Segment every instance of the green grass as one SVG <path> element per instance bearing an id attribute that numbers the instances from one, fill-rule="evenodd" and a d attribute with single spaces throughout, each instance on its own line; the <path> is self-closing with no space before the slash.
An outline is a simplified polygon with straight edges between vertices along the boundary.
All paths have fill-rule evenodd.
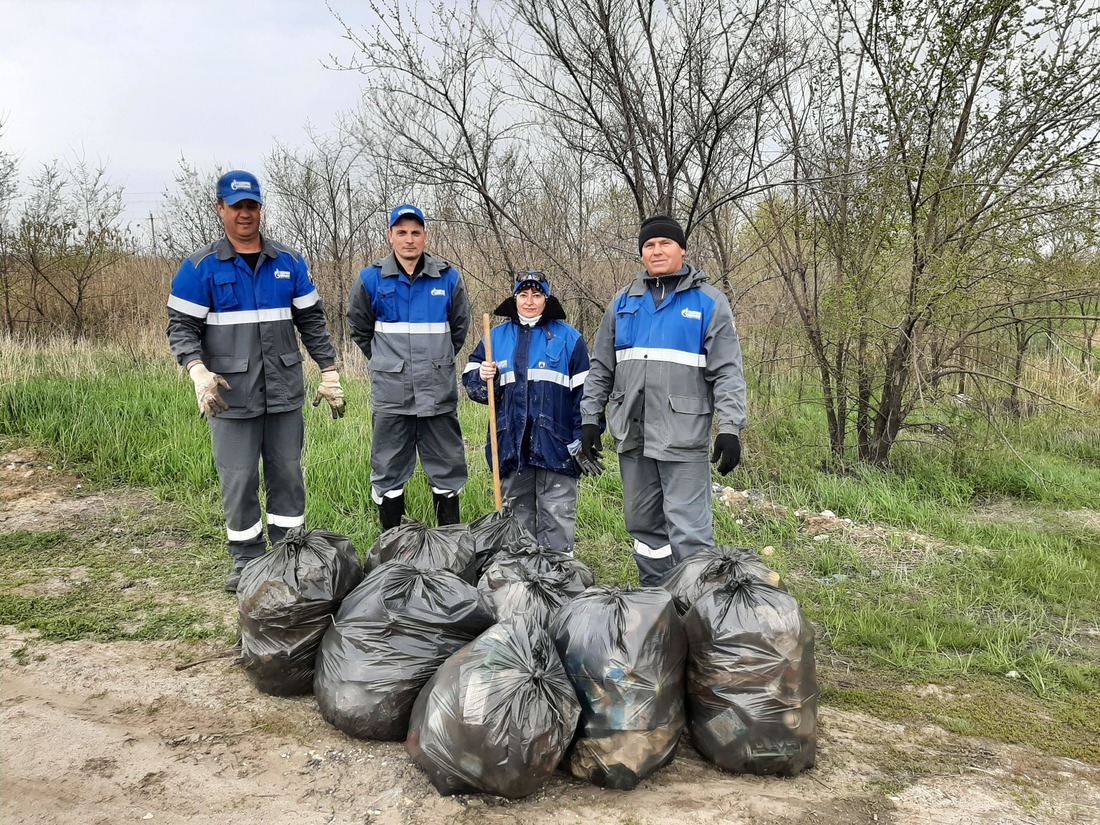
<path id="1" fill-rule="evenodd" d="M 827 473 L 820 416 L 809 404 L 778 406 L 761 413 L 745 437 L 746 464 L 723 482 L 741 489 L 752 487 L 786 509 L 786 515 L 715 507 L 718 543 L 775 551 L 766 560 L 781 573 L 817 629 L 824 702 L 902 721 L 932 720 L 950 731 L 1029 743 L 1048 751 L 1100 762 L 1100 637 L 1100 439 L 1097 412 L 1073 418 L 1056 411 L 1020 422 L 955 421 L 952 441 L 914 440 L 897 445 L 890 471 L 856 466 Z M 216 589 L 225 570 L 220 507 L 207 427 L 195 411 L 190 384 L 168 359 L 100 349 L 70 359 L 6 344 L 7 365 L 0 374 L 0 440 L 33 443 L 98 486 L 125 485 L 150 491 L 164 505 L 125 516 L 122 525 L 104 523 L 47 532 L 0 533 L 0 623 L 38 631 L 51 639 L 227 639 L 234 631 L 200 598 Z M 370 399 L 365 381 L 346 381 L 349 413 L 339 422 L 308 406 L 305 462 L 309 524 L 349 535 L 363 554 L 380 532 L 369 485 Z M 638 581 L 622 519 L 622 488 L 611 455 L 605 475 L 580 483 L 577 554 L 604 584 Z M 461 512 L 466 522 L 493 510 L 492 480 L 484 455 L 487 408 L 463 401 L 459 409 L 471 472 Z M 830 510 L 860 527 L 817 542 L 802 526 L 797 510 Z M 407 489 L 409 515 L 430 522 L 431 495 L 420 470 Z M 955 684 L 954 700 L 937 704 L 907 686 Z"/>

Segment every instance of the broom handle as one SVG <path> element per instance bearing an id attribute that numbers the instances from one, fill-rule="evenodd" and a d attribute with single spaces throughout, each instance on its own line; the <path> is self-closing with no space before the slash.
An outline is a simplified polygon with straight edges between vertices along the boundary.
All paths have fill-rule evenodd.
<path id="1" fill-rule="evenodd" d="M 491 458 L 496 509 L 501 511 L 502 505 L 502 495 L 497 438 L 496 405 L 493 378 L 489 378 L 487 382 L 488 389 L 489 419 Z M 493 361 L 491 337 L 490 315 L 486 312 L 483 316 L 483 332 L 485 344 L 485 357 L 487 361 Z"/>

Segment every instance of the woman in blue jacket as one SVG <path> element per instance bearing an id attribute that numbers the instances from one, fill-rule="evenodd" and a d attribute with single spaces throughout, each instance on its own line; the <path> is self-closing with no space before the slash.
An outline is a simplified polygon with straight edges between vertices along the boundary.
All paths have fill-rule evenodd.
<path id="1" fill-rule="evenodd" d="M 513 295 L 496 307 L 495 314 L 509 319 L 491 330 L 493 361 L 486 361 L 484 339 L 473 349 L 463 374 L 463 385 L 471 400 L 488 404 L 487 380 L 495 379 L 498 451 L 503 497 L 509 500 L 516 517 L 535 536 L 541 546 L 572 556 L 575 536 L 578 464 L 575 458 L 580 446 L 580 404 L 589 367 L 588 350 L 579 332 L 564 321 L 565 313 L 543 273 L 531 269 L 517 274 Z M 486 453 L 491 462 L 491 448 L 487 444 Z"/>

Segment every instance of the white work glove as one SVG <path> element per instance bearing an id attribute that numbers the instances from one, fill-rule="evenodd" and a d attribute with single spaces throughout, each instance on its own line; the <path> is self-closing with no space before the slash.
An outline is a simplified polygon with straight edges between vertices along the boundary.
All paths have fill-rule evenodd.
<path id="1" fill-rule="evenodd" d="M 313 406 L 317 407 L 323 399 L 329 404 L 333 419 L 341 418 L 345 413 L 345 404 L 344 393 L 339 378 L 338 370 L 328 370 L 321 373 L 321 381 L 313 401 Z"/>
<path id="2" fill-rule="evenodd" d="M 483 361 L 479 368 L 479 374 L 482 379 L 487 382 L 496 377 L 498 371 L 497 366 L 494 361 Z"/>
<path id="3" fill-rule="evenodd" d="M 228 405 L 221 396 L 218 389 L 219 386 L 229 390 L 230 386 L 223 377 L 208 370 L 201 361 L 196 361 L 189 369 L 189 375 L 194 383 L 197 402 L 201 412 L 207 416 L 214 417 L 228 409 Z"/>

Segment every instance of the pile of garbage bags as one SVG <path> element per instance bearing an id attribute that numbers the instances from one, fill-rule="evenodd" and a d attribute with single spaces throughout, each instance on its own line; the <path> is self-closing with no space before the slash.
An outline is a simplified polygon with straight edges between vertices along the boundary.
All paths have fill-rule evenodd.
<path id="1" fill-rule="evenodd" d="M 238 591 L 243 665 L 258 690 L 278 695 L 314 693 L 323 719 L 350 736 L 401 742 L 441 794 L 481 792 L 517 800 L 535 791 L 558 770 L 605 788 L 629 791 L 671 761 L 686 730 L 700 755 L 731 772 L 792 776 L 814 765 L 816 751 L 816 676 L 813 629 L 781 581 L 751 550 L 717 546 L 674 567 L 661 587 L 624 588 L 596 586 L 591 570 L 574 558 L 542 548 L 506 508 L 469 524 L 432 528 L 408 519 L 379 536 L 362 566 L 348 538 L 321 531 L 292 531 L 272 553 L 246 566 Z"/>

